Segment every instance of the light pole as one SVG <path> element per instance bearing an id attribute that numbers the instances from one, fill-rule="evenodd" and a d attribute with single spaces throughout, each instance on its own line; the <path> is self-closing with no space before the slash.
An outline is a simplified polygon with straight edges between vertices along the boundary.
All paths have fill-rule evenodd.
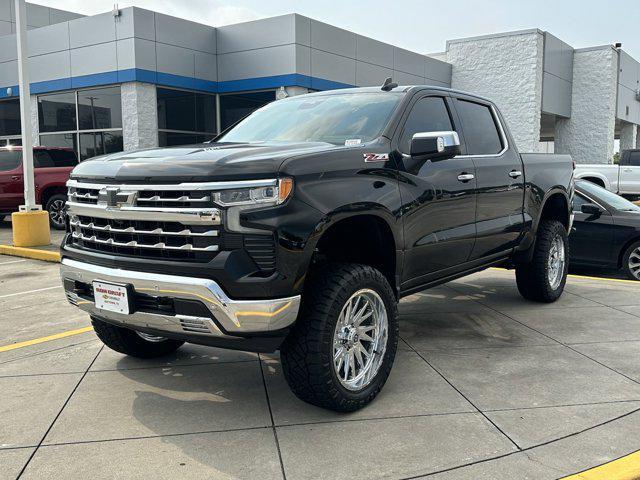
<path id="1" fill-rule="evenodd" d="M 16 24 L 17 33 L 16 31 L 18 54 L 19 92 L 22 141 L 22 157 L 24 176 L 24 190 L 25 204 L 20 209 L 24 211 L 40 210 L 42 208 L 36 205 L 33 169 L 33 153 L 30 105 L 30 87 L 29 82 L 27 42 L 26 33 L 26 11 L 25 0 L 15 0 Z"/>
<path id="2" fill-rule="evenodd" d="M 29 80 L 26 17 L 26 7 L 25 0 L 15 0 L 17 51 L 18 60 L 20 109 L 22 145 L 22 154 L 24 190 L 24 205 L 20 205 L 20 211 L 12 215 L 13 242 L 15 246 L 22 247 L 48 245 L 50 241 L 50 232 L 47 212 L 42 211 L 41 205 L 36 205 L 33 156 L 33 147 L 31 122 L 30 87 Z"/>

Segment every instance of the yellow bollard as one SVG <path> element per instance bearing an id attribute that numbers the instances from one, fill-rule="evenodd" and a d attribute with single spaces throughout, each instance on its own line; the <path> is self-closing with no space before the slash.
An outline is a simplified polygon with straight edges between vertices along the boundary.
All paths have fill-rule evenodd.
<path id="1" fill-rule="evenodd" d="M 49 214 L 45 211 L 26 211 L 12 213 L 13 245 L 17 247 L 26 247 L 45 246 L 51 243 L 49 220 Z"/>

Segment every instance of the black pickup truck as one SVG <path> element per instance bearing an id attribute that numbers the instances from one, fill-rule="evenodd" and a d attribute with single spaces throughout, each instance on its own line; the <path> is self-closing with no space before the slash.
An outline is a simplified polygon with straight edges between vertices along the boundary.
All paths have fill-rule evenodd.
<path id="1" fill-rule="evenodd" d="M 314 93 L 280 100 L 259 109 L 208 144 L 112 154 L 81 163 L 73 171 L 68 186 L 68 231 L 62 246 L 61 275 L 68 300 L 90 314 L 95 331 L 106 345 L 123 354 L 146 358 L 169 354 L 185 342 L 260 352 L 280 351 L 284 374 L 294 393 L 305 401 L 339 411 L 353 411 L 369 403 L 383 387 L 394 362 L 398 339 L 397 301 L 404 296 L 495 265 L 515 267 L 518 289 L 527 300 L 553 303 L 563 292 L 567 270 L 567 235 L 572 224 L 573 166 L 568 155 L 519 154 L 499 109 L 487 99 L 444 88 L 387 84 L 381 88 L 362 88 Z"/>

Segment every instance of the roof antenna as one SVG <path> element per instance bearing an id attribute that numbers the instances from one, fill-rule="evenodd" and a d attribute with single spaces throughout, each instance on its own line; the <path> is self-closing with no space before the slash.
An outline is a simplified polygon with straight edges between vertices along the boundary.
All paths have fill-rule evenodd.
<path id="1" fill-rule="evenodd" d="M 399 86 L 398 85 L 398 84 L 393 82 L 391 77 L 387 77 L 389 78 L 386 78 L 381 89 L 381 90 L 385 91 L 389 91 Z"/>

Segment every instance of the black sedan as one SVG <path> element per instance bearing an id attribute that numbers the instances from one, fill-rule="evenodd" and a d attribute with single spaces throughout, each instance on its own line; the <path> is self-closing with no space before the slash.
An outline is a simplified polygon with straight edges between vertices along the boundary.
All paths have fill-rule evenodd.
<path id="1" fill-rule="evenodd" d="M 640 280 L 640 207 L 617 195 L 588 181 L 579 180 L 575 182 L 576 190 L 573 205 L 575 215 L 573 229 L 570 236 L 570 265 L 578 266 L 619 269 L 632 279 Z"/>

